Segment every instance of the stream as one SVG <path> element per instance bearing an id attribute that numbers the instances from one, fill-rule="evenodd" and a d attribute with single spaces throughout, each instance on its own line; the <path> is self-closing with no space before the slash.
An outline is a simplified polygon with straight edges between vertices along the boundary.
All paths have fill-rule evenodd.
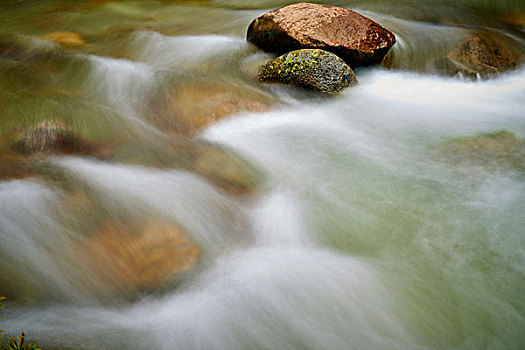
<path id="1" fill-rule="evenodd" d="M 346 349 L 524 349 L 525 339 L 525 64 L 486 80 L 445 74 L 439 62 L 465 35 L 483 30 L 525 56 L 525 3 L 520 0 L 369 0 L 318 1 L 358 11 L 395 33 L 397 40 L 385 64 L 356 68 L 359 84 L 330 97 L 279 84 L 262 84 L 255 79 L 257 68 L 274 56 L 246 42 L 246 29 L 253 19 L 273 9 L 294 2 L 271 0 L 179 0 L 139 1 L 70 0 L 10 1 L 0 3 L 0 234 L 0 296 L 7 296 L 0 318 L 4 336 L 24 332 L 44 349 L 175 349 L 179 350 Z M 20 155 L 9 143 L 16 133 L 46 121 L 67 129 L 92 146 L 85 153 Z M 507 138 L 504 147 L 481 158 L 457 151 L 453 142 L 497 133 Z M 45 36 L 57 32 L 74 32 L 76 43 L 61 45 Z"/>

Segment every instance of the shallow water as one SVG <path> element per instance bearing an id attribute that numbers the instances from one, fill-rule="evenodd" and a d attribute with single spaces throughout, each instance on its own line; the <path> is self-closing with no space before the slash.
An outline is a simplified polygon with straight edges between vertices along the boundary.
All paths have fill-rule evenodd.
<path id="1" fill-rule="evenodd" d="M 442 147 L 456 138 L 505 130 L 525 139 L 525 71 L 524 66 L 488 80 L 471 80 L 443 75 L 437 62 L 467 33 L 484 30 L 525 53 L 525 30 L 515 19 L 525 17 L 525 5 L 520 1 L 374 1 L 338 1 L 329 3 L 355 9 L 395 32 L 398 40 L 387 67 L 375 66 L 356 69 L 360 84 L 333 97 L 321 97 L 292 87 L 260 85 L 253 75 L 259 64 L 271 57 L 245 42 L 245 30 L 252 19 L 285 1 L 8 1 L 1 4 L 0 63 L 0 156 L 18 166 L 24 164 L 23 175 L 0 174 L 0 294 L 9 297 L 0 324 L 10 335 L 24 331 L 46 349 L 521 349 L 525 343 L 525 265 L 524 166 L 449 161 Z M 89 246 L 107 223 L 124 223 L 137 230 L 152 221 L 160 227 L 182 227 L 202 249 L 196 267 L 154 286 L 140 288 L 108 273 L 113 267 L 89 258 Z M 14 155 L 7 142 L 11 131 L 46 120 L 60 120 L 101 148 L 97 156 L 72 155 L 25 158 Z M 217 95 L 255 102 L 266 107 L 253 113 L 247 110 L 213 122 L 193 110 L 190 101 L 204 106 Z M 68 48 L 40 38 L 56 31 L 78 32 L 88 45 Z M 158 272 L 173 255 L 162 250 L 149 267 Z M 203 118 L 203 127 L 194 129 L 187 116 Z"/>

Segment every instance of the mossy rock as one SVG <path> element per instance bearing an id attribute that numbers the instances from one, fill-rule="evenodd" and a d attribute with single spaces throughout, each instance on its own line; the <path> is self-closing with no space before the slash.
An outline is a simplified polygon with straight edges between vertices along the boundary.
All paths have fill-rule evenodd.
<path id="1" fill-rule="evenodd" d="M 462 137 L 451 140 L 447 142 L 440 147 L 439 152 L 446 160 L 457 166 L 461 165 L 466 166 L 482 168 L 490 172 L 511 169 L 525 171 L 525 143 L 510 132 L 504 131 L 489 133 L 466 137 Z"/>
<path id="2" fill-rule="evenodd" d="M 290 52 L 275 59 L 260 68 L 258 74 L 259 80 L 263 82 L 274 82 L 292 84 L 307 89 L 329 94 L 333 94 L 338 92 L 348 86 L 356 85 L 358 81 L 352 69 L 339 57 L 329 52 L 318 49 L 304 49 Z"/>

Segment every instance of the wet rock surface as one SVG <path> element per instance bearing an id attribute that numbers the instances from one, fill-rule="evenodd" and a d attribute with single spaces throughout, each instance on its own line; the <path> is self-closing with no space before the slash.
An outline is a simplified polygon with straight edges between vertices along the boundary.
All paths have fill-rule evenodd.
<path id="1" fill-rule="evenodd" d="M 293 84 L 300 87 L 329 94 L 335 93 L 348 86 L 355 85 L 358 81 L 352 69 L 339 57 L 327 51 L 316 49 L 305 49 L 290 52 L 275 59 L 260 68 L 258 75 L 259 80 L 263 82 L 275 82 Z"/>
<path id="2" fill-rule="evenodd" d="M 343 59 L 346 63 L 352 67 L 380 62 L 396 41 L 394 34 L 375 22 L 353 11 L 343 8 L 305 3 L 299 3 L 271 11 L 252 21 L 248 29 L 247 40 L 264 50 L 281 54 L 290 51 L 300 49 L 322 49 L 332 52 Z"/>
<path id="3" fill-rule="evenodd" d="M 449 52 L 447 56 L 446 67 L 447 72 L 452 75 L 460 73 L 465 76 L 486 78 L 514 68 L 518 65 L 520 59 L 518 53 L 509 45 L 508 41 L 500 40 L 496 37 L 476 33 L 468 36 L 461 41 L 456 48 Z"/>

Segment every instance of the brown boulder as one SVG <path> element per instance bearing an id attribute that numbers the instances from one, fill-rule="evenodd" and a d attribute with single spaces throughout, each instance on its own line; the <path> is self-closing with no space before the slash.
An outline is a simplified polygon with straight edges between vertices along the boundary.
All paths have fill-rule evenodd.
<path id="1" fill-rule="evenodd" d="M 449 74 L 455 74 L 460 73 L 474 78 L 479 76 L 483 78 L 503 72 L 516 67 L 519 61 L 519 53 L 510 46 L 497 38 L 481 34 L 472 34 L 461 41 L 457 47 L 448 53 L 446 68 Z"/>
<path id="2" fill-rule="evenodd" d="M 352 67 L 381 62 L 383 58 L 396 41 L 394 34 L 384 28 L 377 23 L 353 11 L 338 7 L 303 3 L 299 3 L 280 8 L 270 12 L 252 21 L 248 29 L 247 40 L 264 50 L 281 54 L 298 49 L 322 49 L 336 54 Z"/>
<path id="3" fill-rule="evenodd" d="M 149 218 L 135 225 L 115 220 L 109 220 L 101 224 L 94 236 L 90 238 L 83 250 L 83 255 L 95 272 L 110 285 L 109 289 L 125 291 L 157 287 L 176 275 L 191 270 L 199 260 L 200 250 L 198 246 L 180 226 L 160 220 L 156 220 Z"/>

